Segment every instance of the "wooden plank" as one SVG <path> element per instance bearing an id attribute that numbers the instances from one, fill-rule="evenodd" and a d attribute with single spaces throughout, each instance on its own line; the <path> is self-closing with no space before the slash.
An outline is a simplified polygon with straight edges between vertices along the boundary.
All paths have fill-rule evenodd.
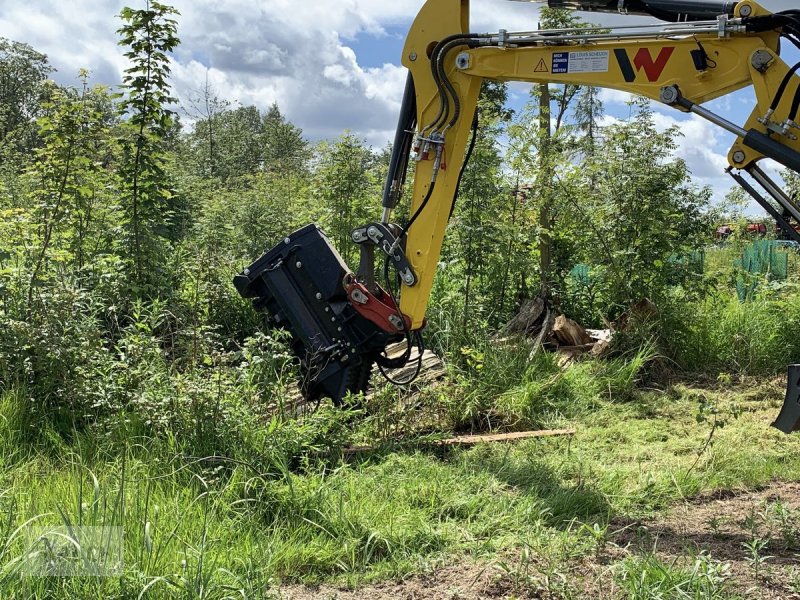
<path id="1" fill-rule="evenodd" d="M 515 441 L 523 439 L 558 436 L 570 436 L 575 434 L 575 429 L 561 429 L 557 430 L 542 430 L 493 434 L 467 435 L 441 439 L 427 440 L 418 440 L 419 445 L 427 443 L 431 445 L 438 446 L 475 445 L 481 443 L 488 443 L 510 441 Z M 366 452 L 374 451 L 377 447 L 365 445 L 346 448 L 343 451 L 345 455 L 351 455 Z"/>
<path id="2" fill-rule="evenodd" d="M 437 443 L 441 445 L 474 445 L 479 443 L 488 442 L 513 441 L 524 439 L 542 437 L 558 436 L 575 435 L 575 429 L 561 429 L 559 430 L 541 430 L 492 434 L 467 435 L 439 440 Z"/>

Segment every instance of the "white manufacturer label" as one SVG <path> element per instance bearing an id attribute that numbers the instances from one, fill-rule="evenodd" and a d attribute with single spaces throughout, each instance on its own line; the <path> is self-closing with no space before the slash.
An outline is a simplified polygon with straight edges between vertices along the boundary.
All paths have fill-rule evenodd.
<path id="1" fill-rule="evenodd" d="M 609 51 L 586 51 L 582 52 L 559 52 L 553 54 L 552 67 L 552 72 L 556 74 L 563 73 L 609 72 Z"/>

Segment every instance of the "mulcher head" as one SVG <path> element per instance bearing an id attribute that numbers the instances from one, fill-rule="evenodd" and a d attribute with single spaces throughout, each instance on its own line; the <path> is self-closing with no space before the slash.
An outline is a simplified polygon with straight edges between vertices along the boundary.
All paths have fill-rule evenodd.
<path id="1" fill-rule="evenodd" d="M 243 297 L 253 298 L 254 307 L 267 313 L 272 326 L 288 330 L 292 338 L 292 350 L 301 362 L 301 391 L 308 400 L 328 396 L 338 403 L 350 392 L 355 393 L 366 389 L 373 362 L 387 344 L 402 339 L 402 334 L 388 333 L 354 309 L 344 286 L 345 279 L 351 274 L 349 268 L 321 230 L 313 223 L 292 233 L 234 278 L 234 286 Z"/>

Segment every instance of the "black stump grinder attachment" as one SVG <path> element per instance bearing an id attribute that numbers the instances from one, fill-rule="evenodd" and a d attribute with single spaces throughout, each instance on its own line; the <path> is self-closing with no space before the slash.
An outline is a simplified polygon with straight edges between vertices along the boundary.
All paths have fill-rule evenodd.
<path id="1" fill-rule="evenodd" d="M 234 286 L 244 298 L 253 298 L 254 308 L 267 313 L 270 326 L 287 330 L 291 335 L 292 352 L 300 359 L 301 373 L 300 389 L 306 399 L 311 400 L 326 396 L 340 404 L 347 394 L 366 391 L 373 363 L 385 359 L 381 354 L 387 345 L 403 339 L 405 327 L 396 325 L 398 311 L 393 299 L 380 288 L 373 288 L 372 293 L 357 282 L 342 258 L 321 230 L 313 223 L 292 233 L 235 277 Z M 380 309 L 389 314 L 394 325 L 380 320 Z"/>

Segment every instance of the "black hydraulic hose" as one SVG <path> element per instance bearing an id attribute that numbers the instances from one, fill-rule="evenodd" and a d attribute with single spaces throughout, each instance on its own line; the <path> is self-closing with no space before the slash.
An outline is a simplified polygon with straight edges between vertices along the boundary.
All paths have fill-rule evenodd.
<path id="1" fill-rule="evenodd" d="M 798 113 L 798 109 L 800 109 L 800 86 L 799 84 L 794 96 L 789 115 L 788 119 L 796 123 L 796 118 Z"/>
<path id="2" fill-rule="evenodd" d="M 459 34 L 447 38 L 435 46 L 431 57 L 432 72 L 440 94 L 440 111 L 430 128 L 435 129 L 441 126 L 447 121 L 450 114 L 450 100 L 448 96 L 452 97 L 457 113 L 460 112 L 460 103 L 456 92 L 447 76 L 445 68 L 445 60 L 448 53 L 456 47 L 465 45 L 471 47 L 477 45 L 476 40 L 487 36 L 483 34 Z M 456 122 L 458 117 L 450 120 L 450 126 Z"/>
<path id="3" fill-rule="evenodd" d="M 457 94 L 445 71 L 445 59 L 447 54 L 454 48 L 458 46 L 465 45 L 471 48 L 479 45 L 475 40 L 475 36 L 471 36 L 468 42 L 466 39 L 452 41 L 442 48 L 440 53 L 437 58 L 437 65 L 442 79 L 442 83 L 453 99 L 453 113 L 447 125 L 448 128 L 453 127 L 460 117 L 461 108 L 461 104 Z"/>
<path id="4" fill-rule="evenodd" d="M 449 43 L 457 39 L 461 39 L 465 34 L 459 33 L 448 36 L 438 42 L 431 52 L 430 59 L 431 73 L 438 90 L 440 98 L 439 112 L 431 124 L 425 127 L 426 130 L 434 127 L 442 120 L 446 107 L 449 103 L 446 97 L 445 89 L 443 88 L 437 63 L 437 58 L 442 48 Z"/>
<path id="5" fill-rule="evenodd" d="M 413 78 L 410 71 L 407 76 L 403 98 L 387 174 L 385 187 L 383 191 L 382 204 L 384 208 L 393 209 L 397 205 L 402 188 L 405 182 L 410 150 L 413 139 L 413 133 L 416 126 L 416 96 Z"/>
<path id="6" fill-rule="evenodd" d="M 788 71 L 782 80 L 770 106 L 770 111 L 775 111 L 778 107 L 792 78 L 800 69 L 800 62 L 798 62 Z M 794 97 L 790 118 L 794 120 L 797 114 L 798 108 L 800 105 L 800 85 L 799 85 Z M 792 29 L 797 27 L 800 22 L 799 17 L 788 16 L 788 14 L 796 14 L 800 15 L 800 11 L 786 11 L 778 14 L 786 19 L 795 26 Z M 786 35 L 794 44 L 800 47 L 800 43 L 795 39 L 793 35 Z"/>
<path id="7" fill-rule="evenodd" d="M 467 166 L 472 155 L 476 142 L 479 125 L 479 114 L 477 109 L 476 109 L 473 120 L 472 127 L 472 133 L 470 143 L 457 179 L 456 188 L 451 204 L 448 220 L 449 221 L 453 214 L 459 193 L 461 182 Z"/>
<path id="8" fill-rule="evenodd" d="M 798 62 L 787 72 L 780 84 L 775 96 L 774 97 L 770 106 L 770 110 L 774 111 L 777 109 L 789 83 L 794 75 L 800 70 L 800 62 Z"/>
<path id="9" fill-rule="evenodd" d="M 399 242 L 406 234 L 425 208 L 432 195 L 436 182 L 432 181 L 424 198 L 423 201 L 403 228 L 397 238 Z"/>

